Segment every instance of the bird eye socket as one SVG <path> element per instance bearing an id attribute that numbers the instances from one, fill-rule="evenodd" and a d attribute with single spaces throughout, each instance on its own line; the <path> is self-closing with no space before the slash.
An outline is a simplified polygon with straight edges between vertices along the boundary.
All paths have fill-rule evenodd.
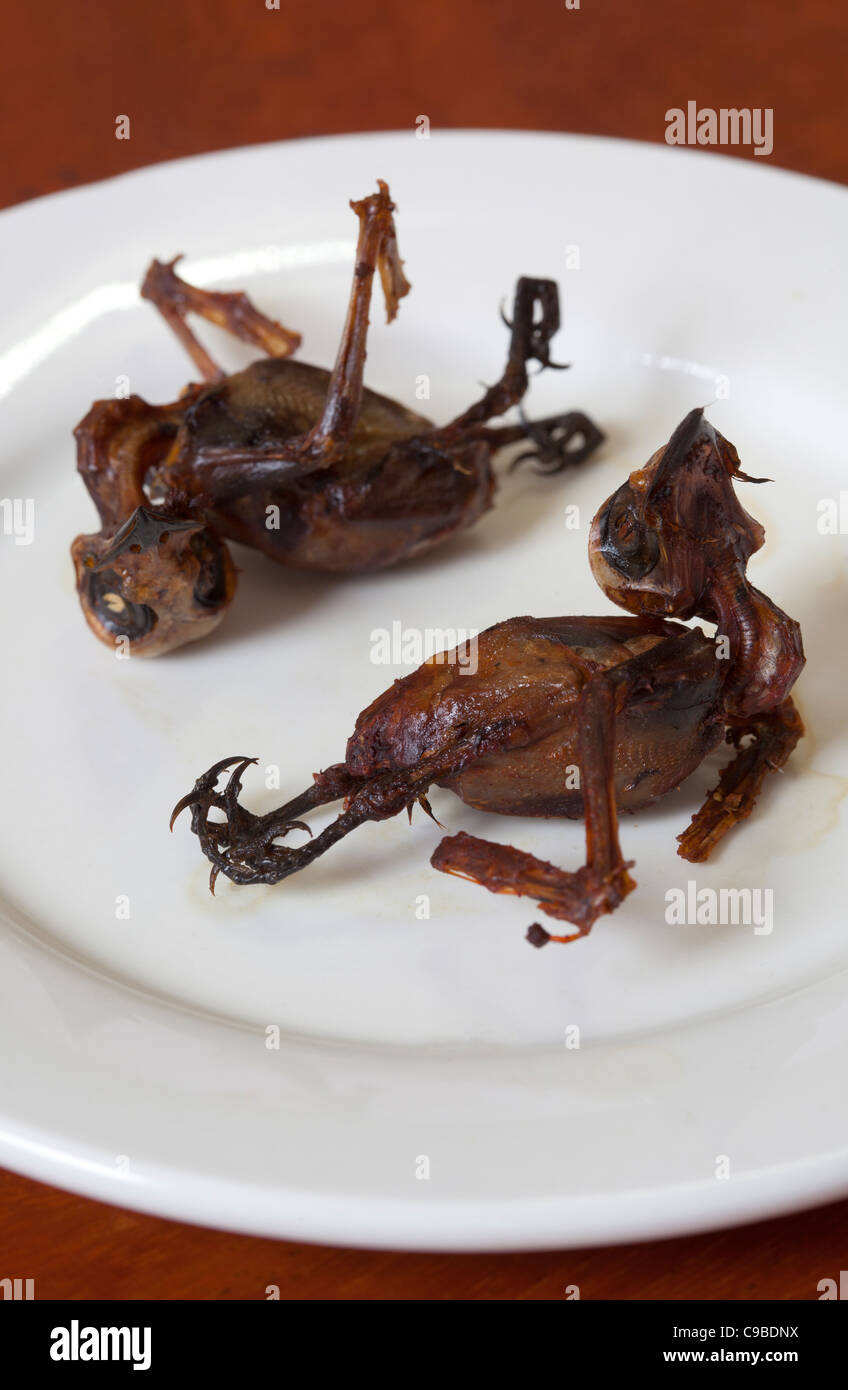
<path id="1" fill-rule="evenodd" d="M 121 591 L 121 579 L 113 570 L 89 571 L 84 575 L 85 594 L 90 607 L 96 614 L 104 628 L 115 637 L 121 636 L 133 640 L 147 635 L 156 623 L 156 613 L 149 605 L 135 603 L 125 598 Z"/>
<path id="2" fill-rule="evenodd" d="M 656 533 L 640 519 L 630 500 L 629 488 L 626 483 L 611 500 L 601 527 L 601 552 L 607 562 L 627 578 L 634 580 L 644 577 L 656 564 L 659 557 L 659 547 Z"/>
<path id="3" fill-rule="evenodd" d="M 637 539 L 636 527 L 632 513 L 629 509 L 625 508 L 610 518 L 610 524 L 615 533 L 616 542 L 620 549 L 624 549 L 633 544 Z"/>

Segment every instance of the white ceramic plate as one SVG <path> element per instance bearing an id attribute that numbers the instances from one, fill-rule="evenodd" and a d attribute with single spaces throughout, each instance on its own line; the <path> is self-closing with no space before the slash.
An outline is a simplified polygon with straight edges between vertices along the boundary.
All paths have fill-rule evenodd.
<path id="1" fill-rule="evenodd" d="M 678 1233 L 792 1210 L 848 1191 L 848 1130 L 843 1083 L 848 1031 L 845 910 L 845 536 L 820 534 L 818 505 L 843 483 L 847 193 L 833 186 L 711 155 L 585 138 L 434 131 L 428 142 L 403 133 L 271 145 L 169 164 L 16 208 L 0 217 L 3 275 L 0 493 L 36 504 L 32 545 L 2 535 L 3 761 L 0 1162 L 94 1197 L 184 1219 L 286 1237 L 393 1247 L 506 1248 L 600 1243 Z M 184 820 L 169 838 L 167 812 L 201 770 L 241 750 L 280 767 L 286 797 L 342 754 L 356 714 L 403 669 L 371 663 L 374 628 L 483 627 L 512 615 L 609 612 L 586 564 L 586 528 L 598 504 L 665 439 L 689 408 L 718 397 L 710 416 L 770 487 L 741 489 L 769 537 L 750 569 L 755 583 L 802 622 L 809 663 L 796 692 L 811 733 L 746 825 L 697 871 L 676 857 L 675 839 L 716 774 L 716 758 L 663 805 L 622 825 L 640 888 L 584 942 L 535 952 L 522 939 L 536 907 L 434 872 L 428 860 L 442 833 L 422 814 L 360 829 L 310 870 L 274 888 L 207 891 L 207 867 Z M 367 381 L 418 408 L 416 378 L 430 377 L 429 414 L 444 422 L 500 373 L 507 338 L 497 310 L 522 272 L 560 280 L 566 325 L 555 346 L 573 370 L 538 376 L 526 406 L 535 416 L 580 406 L 609 433 L 603 452 L 580 472 L 550 480 L 525 471 L 504 479 L 496 511 L 429 559 L 354 583 L 288 573 L 247 552 L 235 606 L 214 638 L 159 661 L 117 661 L 89 635 L 77 606 L 67 546 L 95 517 L 74 467 L 71 426 L 123 376 L 150 401 L 170 400 L 193 373 L 137 286 L 149 258 L 187 252 L 186 276 L 214 286 L 245 286 L 265 310 L 304 331 L 303 359 L 331 363 L 348 293 L 356 223 L 346 201 L 387 178 L 399 207 L 399 238 L 414 290 L 391 329 L 374 311 Z M 771 887 L 775 929 L 665 925 L 665 892 L 694 878 L 699 886 Z M 483 817 L 442 792 L 433 805 L 444 825 L 515 843 L 568 868 L 584 862 L 582 825 Z M 258 770 L 246 779 L 246 803 L 262 810 L 280 801 Z M 212 329 L 206 339 L 230 368 L 252 354 Z M 566 506 L 580 507 L 581 529 L 566 527 Z"/>

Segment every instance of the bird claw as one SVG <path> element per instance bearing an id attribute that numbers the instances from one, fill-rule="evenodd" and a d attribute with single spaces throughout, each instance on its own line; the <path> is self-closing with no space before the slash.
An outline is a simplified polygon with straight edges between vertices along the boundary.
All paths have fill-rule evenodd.
<path id="1" fill-rule="evenodd" d="M 267 870 L 269 859 L 276 859 L 288 852 L 271 843 L 294 829 L 303 829 L 311 836 L 311 828 L 302 820 L 276 823 L 273 816 L 262 817 L 254 815 L 239 804 L 238 797 L 242 789 L 241 778 L 247 767 L 258 762 L 257 758 L 231 757 L 219 762 L 198 778 L 192 791 L 177 803 L 171 817 L 171 830 L 182 810 L 191 809 L 191 829 L 197 836 L 204 854 L 212 863 L 210 890 L 214 893 L 216 879 L 221 872 L 241 883 L 250 882 L 253 876 Z M 216 790 L 220 774 L 231 767 L 232 771 L 223 790 Z M 224 812 L 225 821 L 209 820 L 209 812 L 212 808 Z"/>
<path id="2" fill-rule="evenodd" d="M 604 435 L 589 418 L 578 412 L 572 412 L 540 421 L 530 422 L 523 413 L 519 413 L 527 437 L 536 447 L 525 451 L 512 461 L 509 471 L 513 471 L 526 459 L 536 460 L 538 465 L 535 471 L 547 475 L 559 473 L 568 467 L 583 461 L 603 440 Z"/>
<path id="3" fill-rule="evenodd" d="M 237 798 L 241 788 L 241 777 L 247 766 L 258 763 L 258 759 L 238 756 L 221 760 L 196 780 L 193 790 L 181 799 L 174 808 L 170 820 L 171 832 L 179 815 L 186 809 L 192 809 L 192 830 L 198 834 L 198 822 L 202 816 L 205 828 L 214 827 L 217 832 L 228 831 L 231 821 L 241 816 L 256 818 L 239 806 Z M 213 808 L 225 811 L 227 822 L 209 822 L 206 818 L 207 812 Z M 230 767 L 234 769 L 222 793 L 217 791 L 217 784 L 221 773 Z"/>
<path id="4" fill-rule="evenodd" d="M 540 363 L 540 371 L 547 369 L 554 370 L 568 370 L 571 364 L 558 364 L 549 357 L 550 343 L 547 334 L 534 334 L 531 338 L 527 357 L 534 359 Z"/>

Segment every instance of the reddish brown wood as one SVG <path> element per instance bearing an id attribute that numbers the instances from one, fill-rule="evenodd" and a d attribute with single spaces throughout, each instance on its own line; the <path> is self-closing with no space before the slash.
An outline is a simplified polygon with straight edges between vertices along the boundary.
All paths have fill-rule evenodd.
<path id="1" fill-rule="evenodd" d="M 580 10 L 566 10 L 565 0 L 430 0 L 427 5 L 332 1 L 268 9 L 263 0 L 149 0 L 138 6 L 79 3 L 7 7 L 0 58 L 0 206 L 160 160 L 240 144 L 341 131 L 411 127 L 421 113 L 438 126 L 503 127 L 581 131 L 661 142 L 666 109 L 693 100 L 710 107 L 772 107 L 776 149 L 769 163 L 848 183 L 845 0 L 775 6 L 772 0 L 649 0 L 580 0 Z M 0 1173 L 1 1277 L 34 1277 L 39 1298 L 262 1298 L 267 1284 L 278 1284 L 283 1298 L 559 1299 L 567 1284 L 579 1283 L 584 1298 L 816 1299 L 819 1279 L 836 1276 L 846 1262 L 848 1203 L 730 1232 L 605 1250 L 498 1256 L 401 1255 L 326 1249 L 227 1235 L 127 1213 Z M 115 119 L 130 115 L 131 140 L 115 139 Z"/>
<path id="2" fill-rule="evenodd" d="M 590 132 L 651 141 L 664 139 L 664 111 L 692 99 L 714 108 L 748 106 L 774 109 L 775 150 L 770 163 L 848 182 L 844 64 L 846 24 L 843 0 L 776 6 L 772 0 L 648 0 L 580 0 L 580 10 L 568 10 L 564 0 L 430 0 L 424 5 L 362 0 L 356 6 L 333 0 L 268 10 L 264 0 L 148 0 L 143 6 L 82 2 L 6 7 L 0 63 L 0 202 L 5 204 L 163 159 L 240 144 L 349 130 L 411 128 L 418 114 L 427 114 L 434 126 L 511 127 Z M 115 139 L 115 118 L 130 115 L 131 140 Z"/>
<path id="3" fill-rule="evenodd" d="M 564 1300 L 567 1285 L 578 1284 L 582 1299 L 746 1299 L 816 1300 L 821 1278 L 838 1278 L 848 1247 L 848 1201 L 779 1220 L 708 1235 L 605 1249 L 498 1255 L 397 1254 L 301 1245 L 221 1233 L 138 1215 L 78 1198 L 6 1173 L 0 1175 L 0 1229 L 3 1233 L 1 1277 L 34 1278 L 36 1298 L 81 1299 L 266 1299 L 268 1285 L 277 1285 L 282 1299 Z"/>

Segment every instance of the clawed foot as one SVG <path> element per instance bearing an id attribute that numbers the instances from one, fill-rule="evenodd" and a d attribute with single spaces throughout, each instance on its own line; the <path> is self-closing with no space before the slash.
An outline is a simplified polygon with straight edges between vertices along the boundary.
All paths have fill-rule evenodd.
<path id="1" fill-rule="evenodd" d="M 509 469 L 510 473 L 527 459 L 536 460 L 538 465 L 536 471 L 545 474 L 556 474 L 585 460 L 605 438 L 604 434 L 589 417 L 581 412 L 571 412 L 533 422 L 520 413 L 525 435 L 536 446 L 522 453 L 512 461 Z"/>
<path id="2" fill-rule="evenodd" d="M 191 809 L 191 829 L 197 836 L 204 854 L 211 861 L 210 889 L 213 893 L 218 874 L 222 872 L 235 883 L 242 884 L 276 881 L 285 875 L 284 861 L 292 852 L 272 843 L 293 829 L 311 830 L 303 821 L 285 819 L 285 809 L 257 817 L 239 804 L 238 797 L 242 788 L 241 777 L 248 766 L 258 763 L 256 758 L 231 757 L 218 762 L 197 780 L 192 791 L 178 802 L 171 816 L 170 826 L 172 830 L 178 816 L 186 809 Z M 232 766 L 233 770 L 223 790 L 219 792 L 216 787 L 221 773 Z M 224 821 L 209 819 L 209 812 L 214 809 L 223 812 Z"/>
<path id="3" fill-rule="evenodd" d="M 554 363 L 550 357 L 550 343 L 560 327 L 559 291 L 556 282 L 549 280 L 536 280 L 522 276 L 517 283 L 513 321 L 509 320 L 502 305 L 500 310 L 502 321 L 512 331 L 518 329 L 513 334 L 513 349 L 519 346 L 524 361 L 537 360 L 543 369 L 565 370 L 569 364 Z"/>

